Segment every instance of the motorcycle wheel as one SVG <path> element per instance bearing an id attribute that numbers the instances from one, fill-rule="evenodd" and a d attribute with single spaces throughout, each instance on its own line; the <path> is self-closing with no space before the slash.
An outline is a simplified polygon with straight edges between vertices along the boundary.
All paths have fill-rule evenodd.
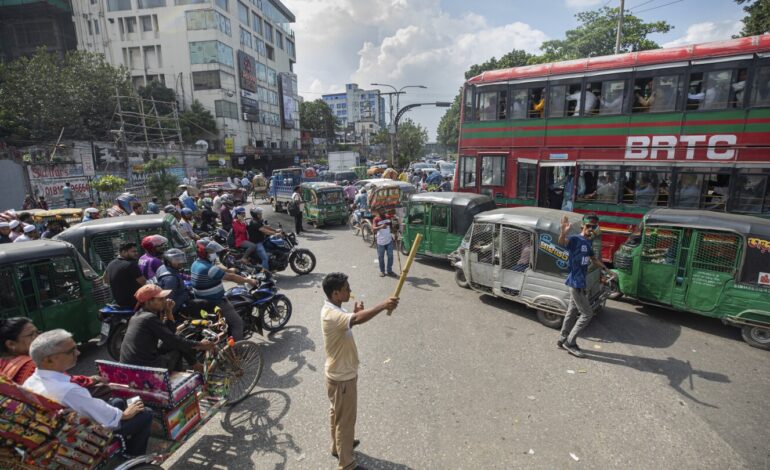
<path id="1" fill-rule="evenodd" d="M 114 327 L 114 332 L 111 333 L 108 339 L 107 347 L 109 355 L 116 361 L 120 361 L 120 353 L 121 347 L 127 328 L 127 322 L 122 322 L 115 326 Z"/>
<path id="2" fill-rule="evenodd" d="M 299 275 L 309 274 L 313 271 L 316 265 L 316 259 L 314 255 L 310 250 L 302 249 L 298 249 L 292 253 L 289 259 L 289 264 L 294 272 Z"/>
<path id="3" fill-rule="evenodd" d="M 280 294 L 275 296 L 270 304 L 269 304 L 260 312 L 263 328 L 271 332 L 277 332 L 284 328 L 291 316 L 292 312 L 292 305 L 289 299 L 284 295 Z"/>

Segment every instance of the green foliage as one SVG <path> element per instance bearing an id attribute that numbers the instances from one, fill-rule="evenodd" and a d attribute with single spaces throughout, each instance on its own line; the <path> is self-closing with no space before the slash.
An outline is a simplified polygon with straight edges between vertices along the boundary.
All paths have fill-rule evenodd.
<path id="1" fill-rule="evenodd" d="M 619 8 L 604 7 L 598 10 L 582 12 L 575 15 L 580 24 L 577 28 L 565 31 L 565 39 L 560 39 L 545 41 L 541 47 L 543 55 L 539 57 L 530 59 L 530 63 L 537 63 L 584 58 L 614 54 Z M 672 26 L 664 21 L 646 23 L 639 18 L 627 12 L 624 16 L 622 36 L 620 46 L 620 52 L 626 52 L 653 49 L 661 47 L 655 42 L 646 38 L 654 33 L 665 33 L 671 30 Z"/>
<path id="2" fill-rule="evenodd" d="M 313 137 L 320 138 L 326 138 L 328 143 L 334 140 L 335 132 L 340 126 L 330 107 L 321 99 L 310 102 L 304 102 L 300 103 L 300 127 L 302 131 L 310 132 Z"/>
<path id="3" fill-rule="evenodd" d="M 125 68 L 116 68 L 107 63 L 102 55 L 83 51 L 70 51 L 62 58 L 41 48 L 31 57 L 23 57 L 7 63 L 0 63 L 0 110 L 4 110 L 0 115 L 0 138 L 4 138 L 11 144 L 25 145 L 27 140 L 55 140 L 63 127 L 65 138 L 104 140 L 109 139 L 109 124 L 115 111 L 115 91 L 126 94 L 131 92 L 129 73 Z"/>
<path id="4" fill-rule="evenodd" d="M 406 119 L 399 123 L 397 136 L 398 162 L 398 166 L 402 167 L 406 166 L 409 162 L 418 159 L 422 154 L 422 150 L 428 139 L 426 130 L 418 124 L 416 124 L 410 119 Z M 392 155 L 390 144 L 390 135 L 386 129 L 381 129 L 378 133 L 372 136 L 372 144 L 380 144 L 385 146 L 388 156 Z"/>
<path id="5" fill-rule="evenodd" d="M 437 131 L 437 142 L 450 149 L 457 149 L 458 145 L 460 116 L 460 108 L 461 94 L 462 90 L 460 90 L 454 99 L 451 105 L 442 117 L 439 123 Z"/>
<path id="6" fill-rule="evenodd" d="M 215 118 L 199 101 L 194 100 L 189 110 L 179 113 L 179 122 L 184 143 L 193 144 L 199 140 L 204 139 L 217 138 L 217 128 Z"/>
<path id="7" fill-rule="evenodd" d="M 176 165 L 178 160 L 171 158 L 157 158 L 143 165 L 143 173 L 150 175 L 145 182 L 152 195 L 157 197 L 162 201 L 168 200 L 172 195 L 176 193 L 179 182 L 178 177 L 166 171 L 166 170 Z"/>
<path id="8" fill-rule="evenodd" d="M 169 103 L 174 103 L 176 100 L 176 96 L 175 91 L 167 87 L 157 80 L 153 80 L 148 85 L 140 87 L 137 91 L 137 95 L 150 102 L 145 104 L 145 107 L 152 104 L 152 100 L 154 100 L 156 108 L 159 114 L 165 116 L 173 113 L 173 106 Z M 145 113 L 149 111 L 149 109 L 145 109 Z"/>
<path id="9" fill-rule="evenodd" d="M 91 187 L 98 192 L 111 193 L 117 192 L 125 188 L 127 182 L 125 179 L 112 175 L 105 175 L 91 181 Z"/>
<path id="10" fill-rule="evenodd" d="M 735 0 L 739 5 L 744 5 L 743 9 L 748 15 L 742 19 L 744 26 L 740 33 L 743 37 L 770 33 L 770 0 Z"/>

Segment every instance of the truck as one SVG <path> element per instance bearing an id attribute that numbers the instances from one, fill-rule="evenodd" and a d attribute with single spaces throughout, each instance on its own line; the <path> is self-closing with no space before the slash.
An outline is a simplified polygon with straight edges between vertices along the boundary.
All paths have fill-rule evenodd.
<path id="1" fill-rule="evenodd" d="M 350 171 L 352 168 L 360 165 L 360 157 L 358 153 L 359 152 L 349 151 L 328 152 L 328 161 L 329 171 L 337 172 Z"/>
<path id="2" fill-rule="evenodd" d="M 270 179 L 270 184 L 268 192 L 273 208 L 277 212 L 287 210 L 288 202 L 291 201 L 294 188 L 304 182 L 310 182 L 318 180 L 315 178 L 306 176 L 305 168 L 293 167 L 292 168 L 278 169 L 273 171 Z"/>

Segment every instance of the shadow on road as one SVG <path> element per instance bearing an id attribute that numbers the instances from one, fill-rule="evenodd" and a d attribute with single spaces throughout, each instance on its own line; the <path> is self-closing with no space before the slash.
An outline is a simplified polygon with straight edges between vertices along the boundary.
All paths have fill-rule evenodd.
<path id="1" fill-rule="evenodd" d="M 359 451 L 356 451 L 356 463 L 368 469 L 387 470 L 412 470 L 412 467 L 402 464 L 395 463 L 390 461 L 375 458 Z"/>
<path id="2" fill-rule="evenodd" d="M 658 359 L 624 355 L 620 354 L 583 349 L 588 359 L 615 365 L 620 365 L 633 368 L 642 372 L 648 372 L 666 376 L 671 387 L 680 394 L 694 402 L 706 407 L 715 408 L 720 407 L 699 400 L 690 393 L 695 390 L 693 376 L 699 377 L 706 380 L 723 383 L 730 383 L 729 377 L 724 374 L 693 369 L 689 361 L 685 361 L 672 357 L 664 359 Z"/>
<path id="3" fill-rule="evenodd" d="M 280 275 L 278 287 L 282 289 L 311 287 L 321 287 L 321 283 L 326 273 L 314 272 L 303 275 L 296 275 L 293 271 L 287 270 L 289 271 L 284 271 L 285 275 Z"/>
<path id="4" fill-rule="evenodd" d="M 292 388 L 300 383 L 296 376 L 305 366 L 312 371 L 316 371 L 316 366 L 307 362 L 305 351 L 316 351 L 316 344 L 308 337 L 308 329 L 303 326 L 289 326 L 278 332 L 269 336 L 272 342 L 261 344 L 265 365 L 257 386 L 265 388 L 276 388 L 283 389 Z M 286 360 L 294 363 L 294 367 L 279 375 L 274 369 Z"/>
<path id="5" fill-rule="evenodd" d="M 254 469 L 254 460 L 265 463 L 259 468 L 268 468 L 266 463 L 270 462 L 275 470 L 286 469 L 292 456 L 301 454 L 302 449 L 295 443 L 292 435 L 283 431 L 283 425 L 279 422 L 288 412 L 292 400 L 285 392 L 277 390 L 263 390 L 250 396 L 242 402 L 226 411 L 222 421 L 222 426 L 226 434 L 203 436 L 175 462 L 174 468 L 187 470 L 198 469 L 209 469 L 216 465 L 232 469 Z M 260 455 L 254 458 L 255 453 Z"/>
<path id="6" fill-rule="evenodd" d="M 433 279 L 426 277 L 419 278 L 410 276 L 405 280 L 409 285 L 418 289 L 426 291 L 432 291 L 432 288 L 437 288 L 441 286 Z"/>

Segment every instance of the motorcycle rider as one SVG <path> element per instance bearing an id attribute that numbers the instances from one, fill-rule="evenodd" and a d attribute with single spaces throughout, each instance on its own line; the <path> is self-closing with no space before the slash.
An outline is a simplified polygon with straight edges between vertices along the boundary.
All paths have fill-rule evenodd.
<path id="1" fill-rule="evenodd" d="M 227 269 L 218 264 L 218 254 L 226 249 L 214 241 L 205 238 L 196 241 L 196 251 L 198 258 L 191 267 L 192 287 L 196 298 L 204 300 L 220 308 L 230 329 L 231 334 L 236 341 L 243 339 L 243 321 L 225 295 L 223 281 L 229 281 L 241 284 L 247 283 L 256 288 L 257 284 L 256 279 L 246 278 L 235 273 L 235 269 Z"/>
<path id="2" fill-rule="evenodd" d="M 160 208 L 158 204 L 158 198 L 156 197 L 152 197 L 150 202 L 148 203 L 147 208 L 147 213 L 150 214 L 159 214 L 160 210 Z"/>
<path id="3" fill-rule="evenodd" d="M 200 237 L 194 232 L 192 222 L 193 224 L 193 211 L 186 207 L 181 210 L 181 219 L 179 220 L 179 224 L 182 234 L 186 237 L 192 240 L 196 240 Z"/>
<path id="4" fill-rule="evenodd" d="M 154 277 L 157 271 L 163 263 L 162 256 L 168 244 L 168 240 L 164 237 L 160 235 L 151 235 L 143 238 L 141 243 L 141 247 L 145 252 L 139 259 L 139 267 L 141 272 L 145 279 L 150 279 Z"/>
<path id="5" fill-rule="evenodd" d="M 284 234 L 280 231 L 276 230 L 267 225 L 262 218 L 263 210 L 258 207 L 253 207 L 250 211 L 252 219 L 247 228 L 249 241 L 255 245 L 255 250 L 261 261 L 262 269 L 269 272 L 269 255 L 264 246 L 264 242 L 267 236 L 280 235 Z"/>
<path id="6" fill-rule="evenodd" d="M 223 229 L 228 232 L 232 230 L 233 218 L 231 211 L 233 207 L 233 202 L 229 195 L 223 195 L 221 199 L 222 207 L 220 211 L 219 216 Z"/>
<path id="7" fill-rule="evenodd" d="M 216 227 L 216 221 L 218 217 L 217 213 L 213 209 L 213 201 L 209 198 L 203 198 L 201 204 L 202 204 L 201 217 L 201 222 L 199 228 L 200 231 L 205 232 L 212 232 Z"/>
<path id="8" fill-rule="evenodd" d="M 171 291 L 169 298 L 174 301 L 174 306 L 172 312 L 178 324 L 181 320 L 176 316 L 181 316 L 187 318 L 196 318 L 201 309 L 207 310 L 208 303 L 202 300 L 199 300 L 192 297 L 190 291 L 185 285 L 185 281 L 190 280 L 190 276 L 186 275 L 182 271 L 186 263 L 186 257 L 185 253 L 178 249 L 173 248 L 166 251 L 163 255 L 163 264 L 157 271 L 155 277 L 155 283 L 165 290 Z"/>
<path id="9" fill-rule="evenodd" d="M 244 207 L 238 206 L 233 211 L 235 218 L 232 225 L 233 231 L 234 246 L 238 249 L 245 250 L 241 262 L 249 264 L 251 263 L 250 259 L 256 248 L 255 244 L 249 240 L 247 228 L 245 221 L 246 212 Z"/>
<path id="10" fill-rule="evenodd" d="M 342 182 L 344 196 L 347 203 L 349 205 L 353 204 L 353 200 L 354 201 L 358 191 L 355 185 L 351 184 L 353 183 L 346 180 Z"/>
<path id="11" fill-rule="evenodd" d="M 107 210 L 107 216 L 110 217 L 126 216 L 132 213 L 132 204 L 136 202 L 140 202 L 138 198 L 133 194 L 127 192 L 121 194 L 115 199 L 115 203 L 112 207 Z"/>
<path id="12" fill-rule="evenodd" d="M 354 213 L 356 225 L 360 225 L 361 219 L 363 215 L 368 212 L 368 207 L 367 192 L 365 188 L 362 188 L 359 193 L 356 197 L 354 201 Z"/>

